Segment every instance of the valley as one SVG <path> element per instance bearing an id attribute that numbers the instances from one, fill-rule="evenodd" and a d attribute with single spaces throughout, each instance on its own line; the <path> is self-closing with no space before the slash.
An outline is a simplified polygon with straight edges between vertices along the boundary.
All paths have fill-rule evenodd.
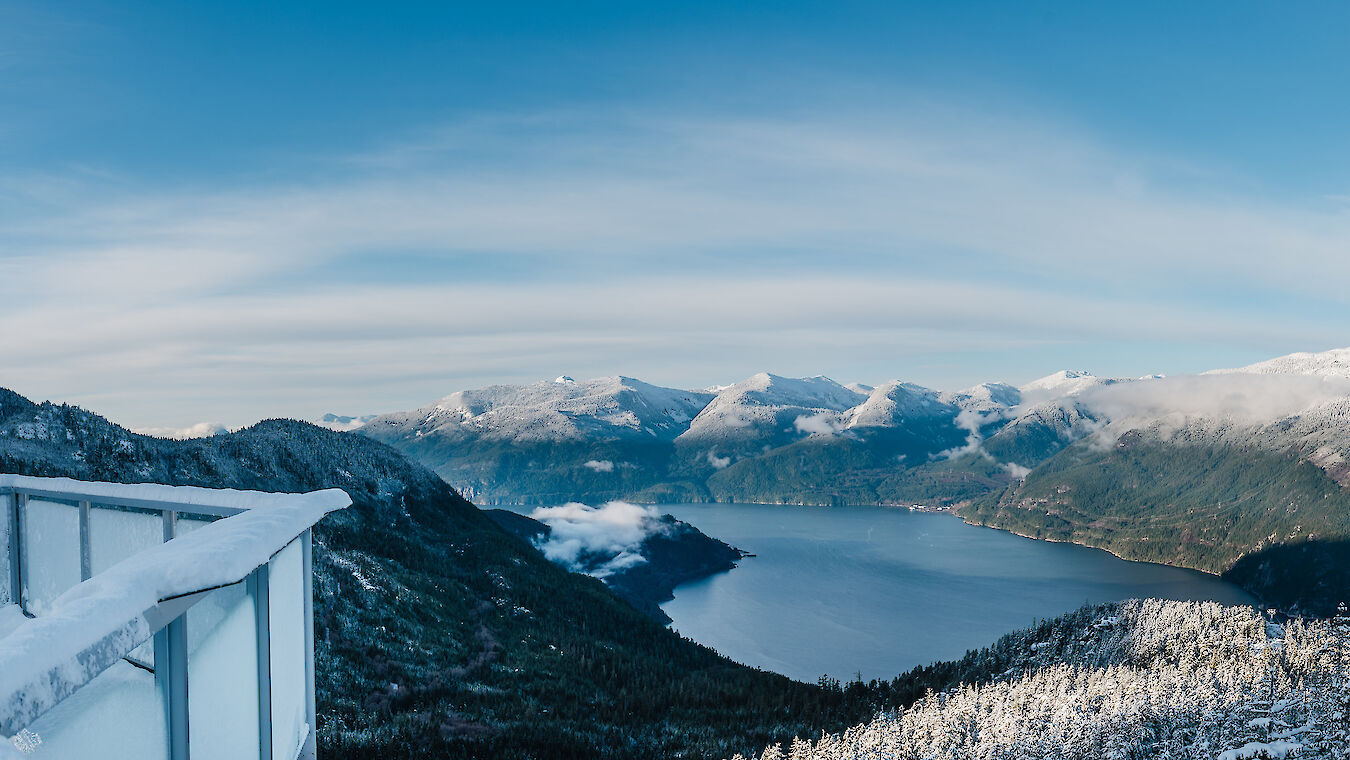
<path id="1" fill-rule="evenodd" d="M 908 706 L 941 720 L 924 694 L 968 682 L 998 687 L 1009 671 L 988 664 L 1027 660 L 1006 637 L 991 655 L 961 652 L 1084 603 L 1139 596 L 1216 601 L 1250 610 L 1251 596 L 1293 614 L 1326 615 L 1350 590 L 1350 505 L 1346 496 L 1350 387 L 1345 351 L 1283 359 L 1233 372 L 1177 378 L 1113 379 L 1066 371 L 1020 387 L 994 383 L 946 393 L 896 381 L 873 387 L 764 375 L 709 391 L 673 391 L 626 378 L 554 382 L 457 394 L 424 410 L 369 418 L 333 416 L 326 423 L 347 433 L 282 419 L 195 440 L 166 440 L 133 434 L 90 412 L 0 392 L 0 470 L 25 474 L 282 490 L 343 487 L 355 504 L 316 533 L 316 616 L 320 743 L 325 757 L 628 757 L 635 750 L 654 756 L 727 757 L 847 728 Z M 660 559 L 645 538 L 593 552 L 535 508 L 608 509 L 617 498 L 680 550 Z M 518 502 L 538 523 L 485 515 L 450 485 L 489 503 Z M 1026 678 L 1069 661 L 1041 659 Z M 717 538 L 756 554 L 728 573 L 740 554 Z M 995 527 L 1048 541 L 1034 542 L 976 526 Z M 1235 684 L 1232 699 L 1249 699 L 1251 684 Z M 1101 547 L 1135 564 L 1075 544 Z"/>
<path id="2" fill-rule="evenodd" d="M 1010 631 L 1063 615 L 1083 605 L 1144 598 L 1219 602 L 1228 605 L 1252 605 L 1255 600 L 1232 583 L 1194 570 L 1121 560 L 1101 551 L 1071 544 L 1037 541 L 966 524 L 950 515 L 886 508 L 722 504 L 714 505 L 664 505 L 657 507 L 755 553 L 731 571 L 679 586 L 664 607 L 675 630 L 735 660 L 810 682 L 824 675 L 843 681 L 885 679 L 933 662 L 958 659 L 969 650 L 982 648 Z"/>

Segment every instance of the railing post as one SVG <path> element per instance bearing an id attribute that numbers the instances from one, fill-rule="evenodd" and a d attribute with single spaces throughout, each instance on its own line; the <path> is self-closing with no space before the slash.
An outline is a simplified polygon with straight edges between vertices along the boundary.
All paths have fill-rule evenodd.
<path id="1" fill-rule="evenodd" d="M 307 718 L 310 728 L 307 740 L 301 753 L 301 757 L 311 760 L 317 760 L 317 724 L 314 641 L 313 576 L 312 564 L 313 560 L 312 529 L 306 529 L 301 536 L 305 634 L 306 678 L 306 702 Z"/>
<path id="2" fill-rule="evenodd" d="M 169 760 L 190 760 L 188 705 L 188 676 L 186 618 L 184 614 L 170 622 L 164 630 L 164 652 L 167 661 L 163 663 L 157 658 L 155 665 L 157 673 L 163 670 L 165 679 L 170 748 Z"/>
<path id="3" fill-rule="evenodd" d="M 270 631 L 269 580 L 269 566 L 265 563 L 249 577 L 248 586 L 254 600 L 255 609 L 256 633 L 260 760 L 273 760 L 272 737 Z"/>
<path id="4" fill-rule="evenodd" d="M 89 522 L 91 505 L 89 501 L 78 501 L 79 517 L 81 580 L 88 580 L 92 575 L 90 553 L 90 535 Z"/>
<path id="5" fill-rule="evenodd" d="M 170 509 L 161 511 L 163 523 L 163 541 L 168 542 L 174 538 L 176 525 L 176 513 Z"/>
<path id="6" fill-rule="evenodd" d="M 25 569 L 24 556 L 26 549 L 24 538 L 24 532 L 26 524 L 26 517 L 27 495 L 22 493 L 16 493 L 14 499 L 14 521 L 11 526 L 15 536 L 12 571 L 14 594 L 14 599 L 20 606 L 20 610 L 31 617 L 24 594 L 24 580 L 23 576 Z"/>
<path id="7" fill-rule="evenodd" d="M 10 589 L 10 603 L 19 604 L 22 610 L 22 590 L 20 553 L 22 536 L 20 532 L 19 511 L 20 495 L 14 492 L 7 500 L 7 506 L 5 518 L 8 522 L 9 536 L 9 550 L 8 554 Z"/>

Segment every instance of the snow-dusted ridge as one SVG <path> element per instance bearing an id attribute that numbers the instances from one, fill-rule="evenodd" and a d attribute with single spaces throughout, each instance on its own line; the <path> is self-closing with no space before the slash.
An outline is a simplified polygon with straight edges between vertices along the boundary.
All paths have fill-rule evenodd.
<path id="1" fill-rule="evenodd" d="M 617 435 L 646 435 L 670 439 L 681 431 L 708 402 L 713 394 L 664 388 L 626 377 L 616 376 L 580 381 L 562 378 L 522 386 L 502 385 L 456 392 L 418 410 L 377 416 L 365 425 L 370 428 L 410 426 L 424 433 L 462 429 L 507 440 L 530 441 L 579 439 L 598 432 Z"/>
<path id="2" fill-rule="evenodd" d="M 842 384 L 824 376 L 792 378 L 762 372 L 735 383 L 696 390 L 665 388 L 622 376 L 583 380 L 562 377 L 526 385 L 501 385 L 457 392 L 421 409 L 376 417 L 361 432 L 413 455 L 467 493 L 503 503 L 555 494 L 567 499 L 658 498 L 785 498 L 772 486 L 791 471 L 770 453 L 808 440 L 821 481 L 811 486 L 823 494 L 832 488 L 821 467 L 841 473 L 851 460 L 828 451 L 837 442 L 870 453 L 893 449 L 871 459 L 898 470 L 974 455 L 985 459 L 976 469 L 997 465 L 1018 478 L 1067 447 L 1086 441 L 1105 447 L 1130 429 L 1153 430 L 1165 439 L 1241 441 L 1274 450 L 1298 449 L 1340 482 L 1350 481 L 1350 348 L 1316 354 L 1295 354 L 1237 370 L 1178 376 L 1107 377 L 1080 370 L 1063 370 L 1018 386 L 992 382 L 957 391 L 940 391 L 894 379 L 877 385 Z M 766 471 L 748 463 L 713 483 L 706 480 L 733 466 L 761 458 Z M 870 503 L 871 495 L 854 491 L 847 496 Z M 893 495 L 877 494 L 878 503 L 891 503 Z"/>
<path id="3" fill-rule="evenodd" d="M 1204 374 L 1231 374 L 1235 373 L 1252 374 L 1303 375 L 1334 379 L 1350 379 L 1350 347 L 1320 352 L 1300 352 L 1259 362 L 1239 368 L 1212 370 Z"/>

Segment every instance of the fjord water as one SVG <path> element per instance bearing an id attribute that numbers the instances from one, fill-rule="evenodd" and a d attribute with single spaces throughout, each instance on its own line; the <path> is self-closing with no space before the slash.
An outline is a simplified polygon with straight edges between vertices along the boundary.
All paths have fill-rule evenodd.
<path id="1" fill-rule="evenodd" d="M 1186 569 L 1122 560 L 1106 552 L 1071 544 L 1039 541 L 992 529 L 968 525 L 951 515 L 881 507 L 812 507 L 732 504 L 677 504 L 657 507 L 711 536 L 758 555 L 742 560 L 736 569 L 676 588 L 673 600 L 662 606 L 678 632 L 741 662 L 811 682 L 825 673 L 836 678 L 890 678 L 917 665 L 961 657 L 967 650 L 991 644 L 1001 635 L 1090 603 L 1147 597 L 1253 605 L 1253 597 L 1219 578 Z"/>

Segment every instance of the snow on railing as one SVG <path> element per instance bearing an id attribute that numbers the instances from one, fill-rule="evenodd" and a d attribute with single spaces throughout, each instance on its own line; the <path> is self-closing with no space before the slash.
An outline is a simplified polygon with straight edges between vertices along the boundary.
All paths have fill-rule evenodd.
<path id="1" fill-rule="evenodd" d="M 189 741 L 189 720 L 235 681 L 252 685 L 246 709 L 224 705 L 213 712 L 235 710 L 257 737 L 219 720 L 196 720 L 193 760 L 215 756 L 242 757 L 254 752 L 264 760 L 291 760 L 295 755 L 271 750 L 298 740 L 307 756 L 315 754 L 308 726 L 314 725 L 310 528 L 326 514 L 351 504 L 348 495 L 334 488 L 300 495 L 153 485 L 125 485 L 0 475 L 0 604 L 17 605 L 26 618 L 0 639 L 0 735 L 9 736 L 50 724 L 45 749 L 76 742 L 63 727 L 74 719 L 87 723 L 102 710 L 116 719 L 120 704 L 147 722 L 145 748 L 127 750 L 128 756 L 185 758 Z M 219 680 L 219 688 L 203 689 L 194 702 L 187 693 L 189 667 L 199 685 Z M 250 658 L 254 671 L 237 674 L 238 665 Z M 119 756 L 101 745 L 98 757 Z M 149 707 L 139 713 L 133 708 L 138 699 Z"/>

